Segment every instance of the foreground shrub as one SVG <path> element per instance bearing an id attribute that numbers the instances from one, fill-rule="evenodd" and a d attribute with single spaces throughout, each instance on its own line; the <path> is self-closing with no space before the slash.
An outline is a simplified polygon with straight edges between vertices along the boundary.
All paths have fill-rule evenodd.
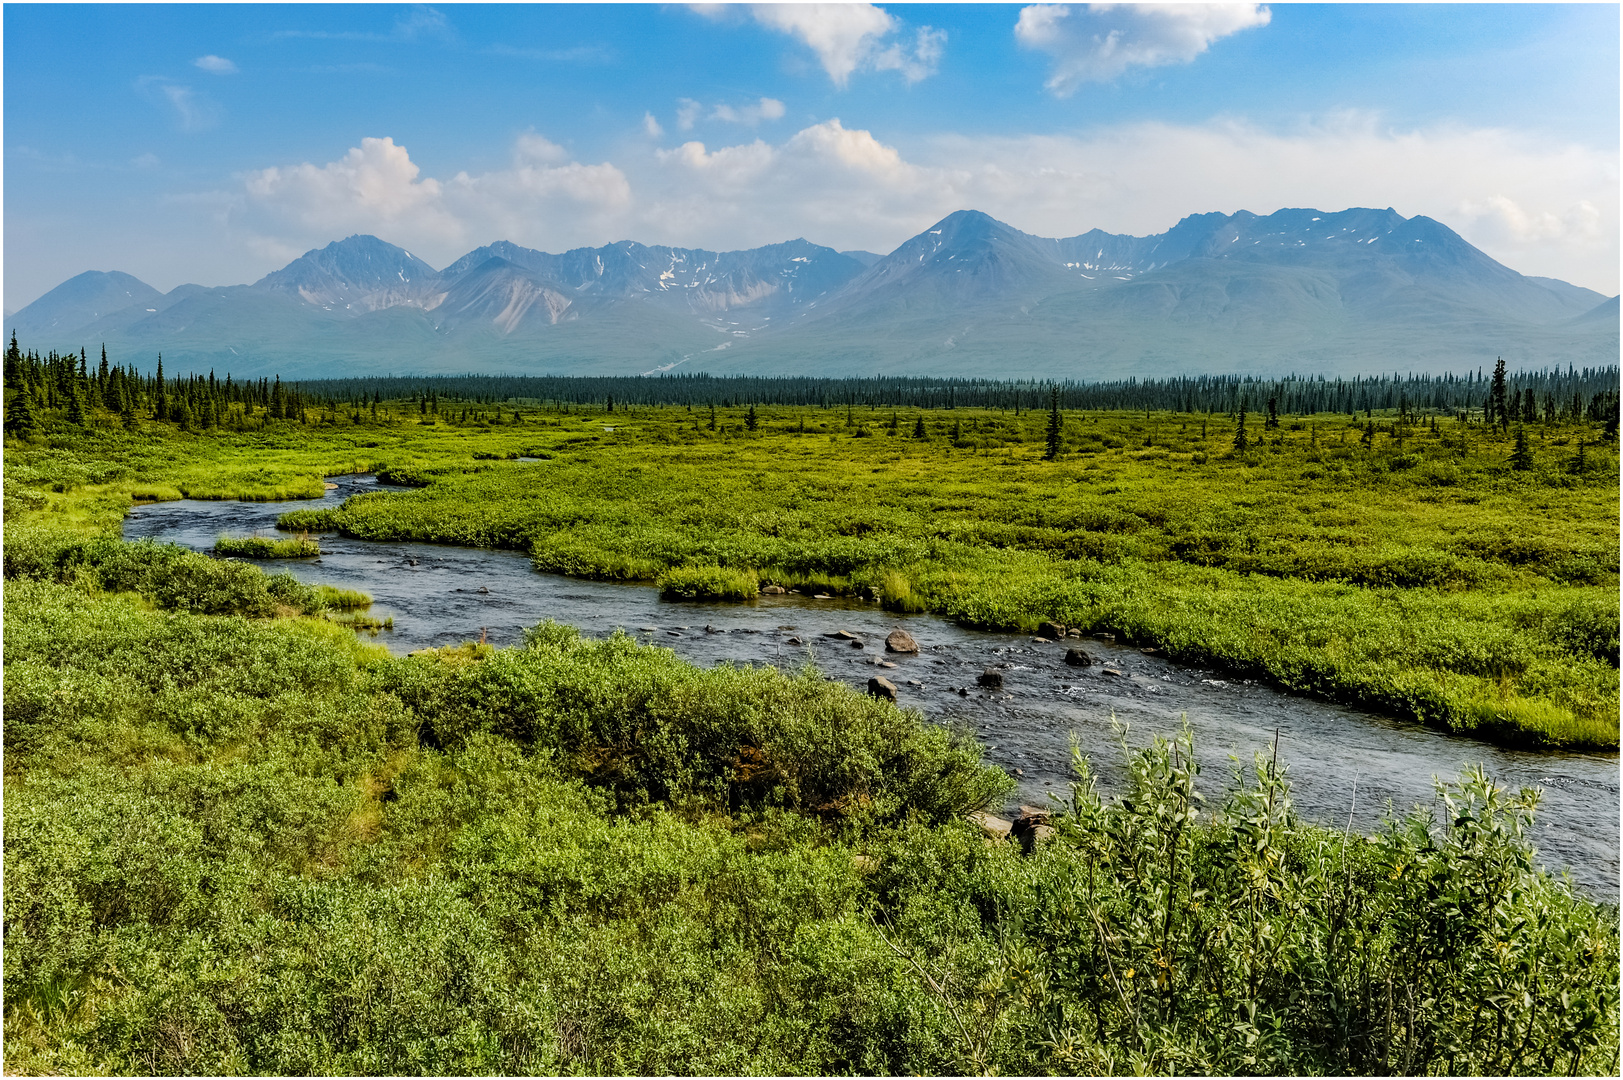
<path id="1" fill-rule="evenodd" d="M 1536 797 L 1498 791 L 1476 773 L 1370 838 L 1298 822 L 1284 778 L 1263 761 L 1211 809 L 1201 797 L 1188 738 L 1131 752 L 1120 797 L 1099 796 L 1082 761 L 1076 786 L 1031 854 L 984 839 L 959 811 L 1004 796 L 1008 782 L 968 744 L 912 715 L 802 672 L 689 667 L 666 651 L 543 625 L 518 649 L 471 646 L 391 659 L 325 622 L 183 615 L 24 576 L 7 582 L 5 653 L 5 1046 L 7 1070 L 23 1073 L 493 1074 L 1308 1073 L 1598 1073 L 1616 1071 L 1618 990 L 1617 914 L 1536 869 L 1526 836 Z"/>
<path id="2" fill-rule="evenodd" d="M 421 737 L 431 746 L 452 748 L 485 731 L 558 756 L 567 772 L 614 793 L 619 805 L 706 799 L 731 808 L 780 807 L 856 822 L 891 821 L 910 815 L 935 822 L 1000 801 L 1011 787 L 1001 770 L 984 764 L 976 744 L 807 669 L 797 674 L 728 666 L 699 670 L 667 650 L 639 645 L 625 634 L 590 642 L 569 628 L 546 624 L 531 631 L 524 649 L 452 650 L 421 654 L 389 668 L 384 686 L 422 719 Z"/>

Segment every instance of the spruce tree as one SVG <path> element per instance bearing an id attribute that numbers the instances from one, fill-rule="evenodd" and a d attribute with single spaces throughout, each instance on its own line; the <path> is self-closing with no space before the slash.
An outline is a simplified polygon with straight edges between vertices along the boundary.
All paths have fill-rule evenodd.
<path id="1" fill-rule="evenodd" d="M 1249 441 L 1246 429 L 1247 413 L 1246 404 L 1242 398 L 1239 408 L 1237 429 L 1233 444 L 1234 452 L 1242 454 L 1249 449 Z"/>
<path id="2" fill-rule="evenodd" d="M 1061 443 L 1062 420 L 1059 403 L 1059 389 L 1056 385 L 1051 387 L 1050 400 L 1050 408 L 1045 437 L 1045 460 L 1055 460 L 1060 453 Z"/>
<path id="3" fill-rule="evenodd" d="M 1505 364 L 1502 357 L 1498 357 L 1495 367 L 1489 397 L 1489 405 L 1490 415 L 1486 418 L 1490 424 L 1497 421 L 1502 428 L 1508 429 L 1510 418 L 1505 371 Z"/>
<path id="4" fill-rule="evenodd" d="M 1527 442 L 1524 426 L 1518 425 L 1516 433 L 1515 445 L 1510 461 L 1512 468 L 1518 471 L 1526 471 L 1531 469 L 1533 465 L 1533 458 Z"/>
<path id="5" fill-rule="evenodd" d="M 1267 417 L 1265 423 L 1265 429 L 1270 430 L 1279 429 L 1279 423 L 1277 409 L 1277 398 L 1271 396 L 1267 401 Z"/>
<path id="6" fill-rule="evenodd" d="M 758 419 L 755 406 L 752 403 L 746 415 L 746 429 L 752 432 L 756 431 L 758 427 Z"/>
<path id="7" fill-rule="evenodd" d="M 20 435 L 32 434 L 38 428 L 38 417 L 29 383 L 24 378 L 13 398 L 5 419 L 5 427 Z M 13 347 L 16 339 L 13 335 Z"/>
<path id="8" fill-rule="evenodd" d="M 916 420 L 913 436 L 916 439 L 921 440 L 926 438 L 926 432 L 925 423 L 921 414 Z"/>

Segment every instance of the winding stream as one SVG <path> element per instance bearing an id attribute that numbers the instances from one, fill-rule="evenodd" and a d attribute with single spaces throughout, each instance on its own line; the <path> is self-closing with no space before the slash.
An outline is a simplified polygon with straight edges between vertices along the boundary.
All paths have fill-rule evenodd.
<path id="1" fill-rule="evenodd" d="M 1110 716 L 1130 724 L 1133 744 L 1177 731 L 1184 716 L 1193 730 L 1207 799 L 1215 803 L 1234 769 L 1279 736 L 1279 758 L 1289 769 L 1295 806 L 1306 819 L 1373 832 L 1388 804 L 1399 810 L 1433 800 L 1433 775 L 1453 780 L 1467 764 L 1481 763 L 1498 784 L 1544 789 L 1534 837 L 1546 866 L 1566 868 L 1592 895 L 1615 901 L 1619 893 L 1619 760 L 1617 755 L 1516 752 L 1177 664 L 1099 639 L 1077 642 L 1097 659 L 1091 668 L 1065 666 L 1066 643 L 968 630 L 930 615 L 895 615 L 869 603 L 788 595 L 730 604 L 668 603 L 652 586 L 599 583 L 536 573 L 524 554 L 426 544 L 363 541 L 327 534 L 319 558 L 266 565 L 306 581 L 363 590 L 376 600 L 369 614 L 395 622 L 375 638 L 396 653 L 484 638 L 497 646 L 516 643 L 526 627 L 550 618 L 599 637 L 621 628 L 701 666 L 721 663 L 798 665 L 810 659 L 826 674 L 862 688 L 876 674 L 897 684 L 900 704 L 920 709 L 931 720 L 972 730 L 987 746 L 989 759 L 1011 771 L 1021 783 L 1020 802 L 1044 802 L 1048 792 L 1066 795 L 1073 732 L 1107 792 L 1120 786 L 1123 774 Z M 286 509 L 336 506 L 352 494 L 387 489 L 371 476 L 343 476 L 322 500 L 275 503 L 180 501 L 136 506 L 124 523 L 126 539 L 152 538 L 209 551 L 218 535 L 273 534 L 276 517 Z M 921 644 L 918 655 L 885 654 L 884 635 L 900 626 Z M 1004 688 L 992 694 L 977 687 L 975 677 L 993 664 L 1002 665 Z M 827 636 L 841 629 L 857 634 L 865 647 Z"/>

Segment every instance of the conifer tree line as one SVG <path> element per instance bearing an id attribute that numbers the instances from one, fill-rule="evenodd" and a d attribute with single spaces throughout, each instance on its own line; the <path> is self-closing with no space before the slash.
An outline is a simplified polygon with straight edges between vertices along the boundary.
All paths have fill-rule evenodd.
<path id="1" fill-rule="evenodd" d="M 659 406 L 706 407 L 815 406 L 849 412 L 854 408 L 997 409 L 1019 413 L 1029 410 L 1151 410 L 1238 416 L 1245 408 L 1266 408 L 1267 426 L 1277 427 L 1279 415 L 1398 413 L 1405 418 L 1443 414 L 1496 425 L 1585 419 L 1602 423 L 1615 435 L 1619 406 L 1619 367 L 1560 368 L 1507 372 L 1501 359 L 1490 374 L 1390 375 L 1345 378 L 1208 375 L 1092 382 L 1041 380 L 932 379 L 908 377 L 838 378 L 685 375 L 639 376 L 459 376 L 350 378 L 283 383 L 279 377 L 242 380 L 192 374 L 165 376 L 160 354 L 153 372 L 143 373 L 133 364 L 110 364 L 104 346 L 93 365 L 87 353 L 23 352 L 13 333 L 5 354 L 6 431 L 27 432 L 49 419 L 82 426 L 97 408 L 118 416 L 127 427 L 144 420 L 165 421 L 189 430 L 253 427 L 272 421 L 309 423 L 342 411 L 356 421 L 377 417 L 381 403 L 410 401 L 407 413 L 440 414 L 443 403 L 593 409 Z"/>
<path id="2" fill-rule="evenodd" d="M 1245 401 L 1255 408 L 1272 401 L 1272 415 L 1398 411 L 1405 415 L 1462 413 L 1483 421 L 1493 379 L 1480 371 L 1461 375 L 1389 375 L 1345 378 L 1214 375 L 1093 382 L 1037 380 L 932 379 L 903 377 L 837 378 L 685 375 L 643 376 L 440 376 L 421 378 L 385 377 L 304 382 L 300 387 L 320 399 L 446 400 L 603 408 L 635 406 L 745 407 L 749 405 L 951 409 L 957 407 L 1026 411 L 1052 408 L 1051 391 L 1058 389 L 1060 410 L 1150 410 L 1235 415 Z M 1604 420 L 1618 405 L 1619 367 L 1529 370 L 1504 374 L 1507 402 L 1513 394 L 1519 408 L 1531 400 L 1539 418 Z"/>
<path id="3" fill-rule="evenodd" d="M 143 375 L 132 365 L 110 364 L 104 346 L 98 362 L 92 365 L 84 348 L 77 354 L 23 352 L 13 334 L 4 356 L 4 384 L 7 399 L 6 430 L 24 432 L 38 427 L 49 415 L 75 425 L 84 425 L 96 408 L 115 414 L 128 426 L 143 420 L 166 421 L 187 430 L 252 425 L 270 420 L 308 421 L 313 402 L 308 392 L 295 386 L 284 386 L 279 378 L 237 381 L 228 374 L 222 381 L 213 374 L 165 377 L 160 356 L 153 374 Z"/>

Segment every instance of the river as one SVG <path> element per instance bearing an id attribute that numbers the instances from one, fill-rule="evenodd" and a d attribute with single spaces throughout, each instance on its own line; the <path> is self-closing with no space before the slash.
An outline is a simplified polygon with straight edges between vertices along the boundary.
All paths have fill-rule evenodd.
<path id="1" fill-rule="evenodd" d="M 1480 763 L 1497 783 L 1508 787 L 1535 786 L 1544 790 L 1534 836 L 1545 866 L 1567 870 L 1591 895 L 1615 901 L 1619 893 L 1619 760 L 1616 754 L 1533 753 L 1510 750 L 1186 666 L 1102 640 L 1058 642 L 968 630 L 930 615 L 898 615 L 859 601 L 788 595 L 727 604 L 666 602 L 652 586 L 590 582 L 535 572 L 522 553 L 423 544 L 361 541 L 324 533 L 320 558 L 262 564 L 305 581 L 362 590 L 374 597 L 373 617 L 393 617 L 393 627 L 374 636 L 396 653 L 483 638 L 496 646 L 518 642 L 524 629 L 549 618 L 598 637 L 621 629 L 704 667 L 725 662 L 793 667 L 811 661 L 827 675 L 861 687 L 880 674 L 898 686 L 900 705 L 917 708 L 930 720 L 971 731 L 986 745 L 988 758 L 1017 776 L 1020 802 L 1046 802 L 1048 793 L 1067 794 L 1073 734 L 1108 794 L 1122 783 L 1121 755 L 1112 719 L 1130 726 L 1133 744 L 1176 732 L 1187 717 L 1202 770 L 1200 787 L 1215 805 L 1235 770 L 1278 738 L 1278 760 L 1288 768 L 1294 804 L 1305 819 L 1373 833 L 1388 806 L 1400 811 L 1434 800 L 1433 776 L 1454 780 L 1466 765 Z M 151 538 L 209 551 L 218 535 L 272 535 L 277 516 L 287 509 L 336 506 L 350 495 L 388 489 L 371 476 L 342 476 L 321 500 L 280 503 L 182 501 L 140 505 L 125 519 L 126 539 Z M 883 639 L 894 628 L 906 629 L 921 645 L 917 655 L 886 654 Z M 993 693 L 976 686 L 976 676 L 995 664 L 1003 674 L 1003 688 Z M 1096 659 L 1090 668 L 1065 665 L 1066 648 L 1080 645 Z M 864 647 L 827 636 L 842 629 L 859 637 Z"/>

